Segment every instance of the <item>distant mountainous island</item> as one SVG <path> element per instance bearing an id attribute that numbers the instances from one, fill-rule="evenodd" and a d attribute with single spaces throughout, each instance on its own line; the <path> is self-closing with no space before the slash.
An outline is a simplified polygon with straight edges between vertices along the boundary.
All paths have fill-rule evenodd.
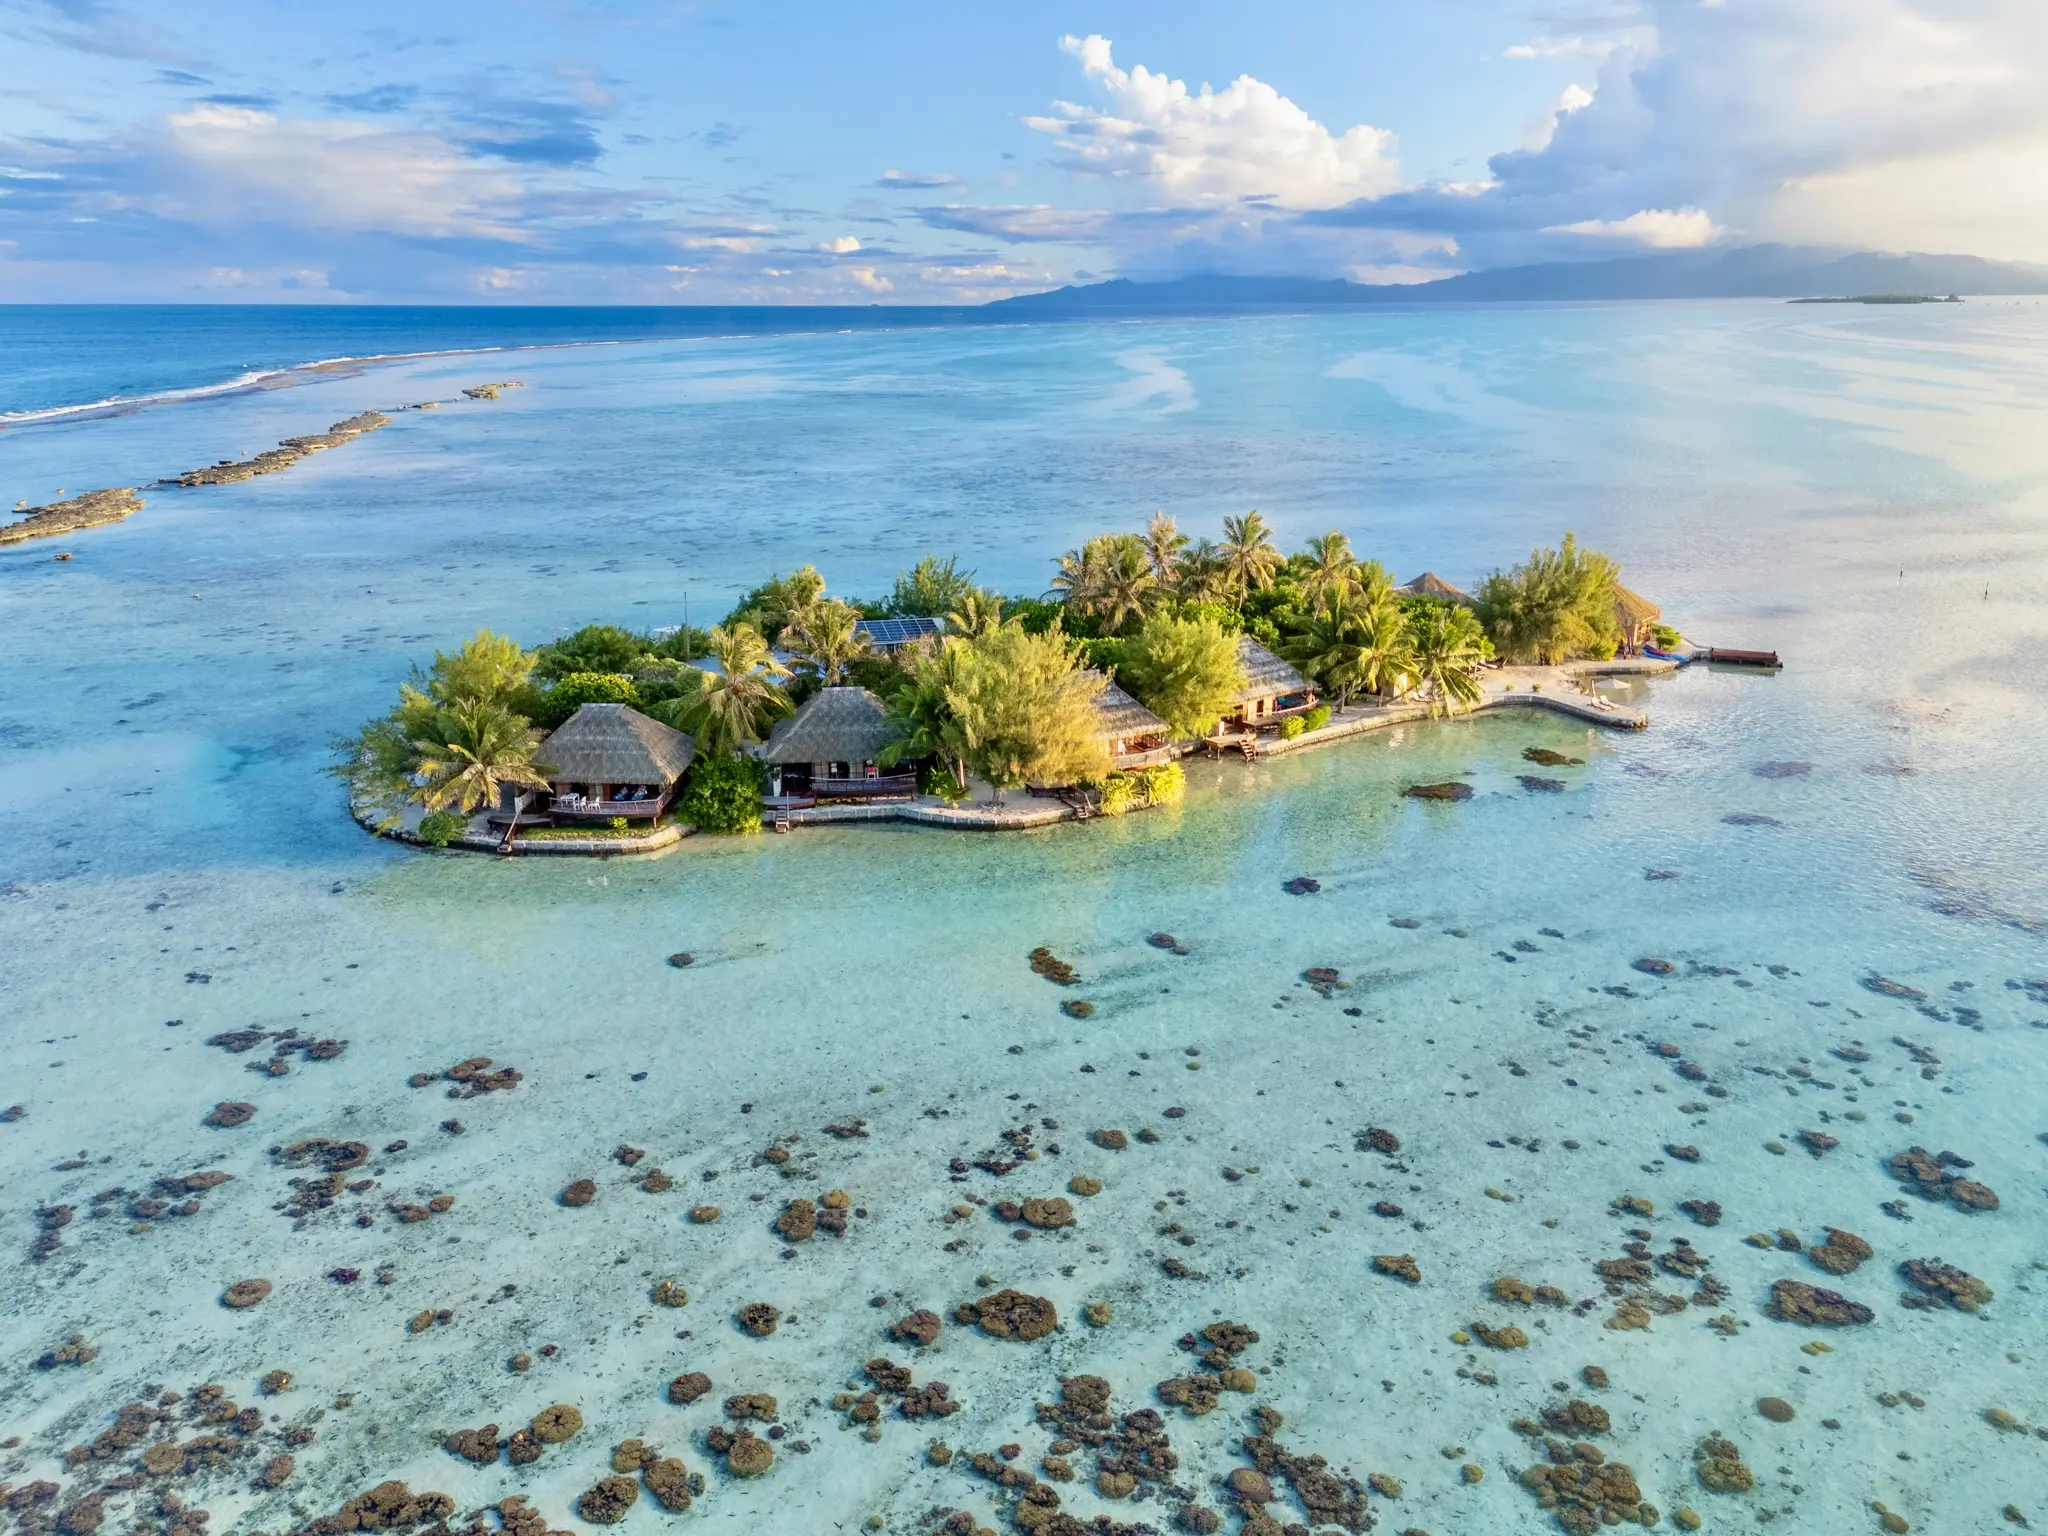
<path id="1" fill-rule="evenodd" d="M 1194 313 L 1227 310 L 1473 302 L 1711 298 L 1839 299 L 1843 301 L 1906 300 L 1936 296 L 2048 294 L 2048 266 L 1995 261 L 1964 255 L 1888 254 L 1785 245 L 1762 245 L 1722 250 L 1673 252 L 1596 262 L 1566 262 L 1479 271 L 1413 285 L 1367 285 L 1341 279 L 1200 275 L 1150 283 L 1123 279 L 998 300 L 983 308 L 1007 314 Z"/>

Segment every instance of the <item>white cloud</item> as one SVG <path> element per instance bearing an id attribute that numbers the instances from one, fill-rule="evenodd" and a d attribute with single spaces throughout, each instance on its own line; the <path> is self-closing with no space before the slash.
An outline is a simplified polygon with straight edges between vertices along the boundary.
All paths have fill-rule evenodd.
<path id="1" fill-rule="evenodd" d="M 1069 102 L 1054 103 L 1055 116 L 1027 116 L 1026 125 L 1059 141 L 1069 170 L 1134 182 L 1146 199 L 1180 206 L 1213 207 L 1244 201 L 1281 209 L 1324 208 L 1390 191 L 1400 180 L 1390 132 L 1360 124 L 1337 136 L 1268 84 L 1244 74 L 1219 93 L 1206 84 L 1199 90 L 1140 65 L 1126 71 L 1113 62 L 1111 42 L 1102 36 L 1069 37 L 1060 43 L 1108 100 L 1107 110 Z"/>
<path id="2" fill-rule="evenodd" d="M 838 255 L 852 254 L 861 250 L 861 243 L 858 238 L 851 236 L 840 236 L 820 243 L 814 248 L 820 253 Z"/>
<path id="3" fill-rule="evenodd" d="M 960 185 L 960 177 L 944 173 L 920 173 L 889 169 L 878 178 L 877 185 L 886 188 L 904 190 L 934 190 Z"/>
<path id="4" fill-rule="evenodd" d="M 1621 40 L 1613 38 L 1593 39 L 1575 37 L 1547 40 L 1531 44 L 1514 45 L 1505 50 L 1505 57 L 1512 60 L 1571 58 L 1605 59 L 1622 46 Z"/>
<path id="5" fill-rule="evenodd" d="M 283 120 L 266 111 L 203 103 L 166 119 L 166 132 L 154 147 L 165 173 L 162 190 L 149 201 L 173 216 L 235 221 L 284 222 L 328 230 L 377 230 L 425 236 L 525 237 L 507 217 L 522 186 L 507 172 L 484 166 L 434 134 L 393 132 L 353 121 Z"/>
<path id="6" fill-rule="evenodd" d="M 1531 150 L 1546 148 L 1555 136 L 1558 125 L 1567 117 L 1593 104 L 1596 98 L 1594 93 L 1574 82 L 1566 86 L 1549 112 L 1533 126 L 1525 141 L 1525 147 Z"/>
<path id="7" fill-rule="evenodd" d="M 715 236 L 693 235 L 681 237 L 678 242 L 686 250 L 721 251 L 734 254 L 749 254 L 758 249 L 760 242 L 756 238 L 748 236 Z"/>
<path id="8" fill-rule="evenodd" d="M 857 266 L 846 269 L 847 274 L 864 290 L 874 293 L 884 293 L 893 291 L 894 283 L 889 279 L 879 274 L 873 266 Z"/>
<path id="9" fill-rule="evenodd" d="M 1644 210 L 1618 220 L 1586 220 L 1543 228 L 1543 233 L 1580 235 L 1595 238 L 1631 241 L 1659 249 L 1683 249 L 1706 245 L 1723 233 L 1708 214 L 1697 207 L 1675 210 Z"/>

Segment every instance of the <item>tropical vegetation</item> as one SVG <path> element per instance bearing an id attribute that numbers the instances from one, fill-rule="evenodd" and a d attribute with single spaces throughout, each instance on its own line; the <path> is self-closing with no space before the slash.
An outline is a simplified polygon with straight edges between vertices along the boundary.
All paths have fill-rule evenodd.
<path id="1" fill-rule="evenodd" d="M 927 787 L 957 798 L 977 779 L 999 798 L 1025 783 L 1096 784 L 1104 808 L 1126 809 L 1179 796 L 1178 769 L 1113 774 L 1094 702 L 1114 680 L 1182 740 L 1210 735 L 1246 685 L 1238 645 L 1247 636 L 1283 656 L 1340 712 L 1360 700 L 1421 699 L 1435 713 L 1459 712 L 1482 700 L 1478 670 L 1495 656 L 1540 663 L 1612 655 L 1619 642 L 1615 561 L 1565 539 L 1484 580 L 1471 605 L 1397 591 L 1389 572 L 1334 529 L 1286 555 L 1259 511 L 1224 518 L 1218 539 L 1189 537 L 1165 511 L 1134 532 L 1102 532 L 1059 556 L 1042 597 L 1005 596 L 980 586 L 955 558 L 927 555 L 897 577 L 883 601 L 829 596 L 824 575 L 808 564 L 745 592 L 717 626 L 645 632 L 592 623 L 531 649 L 486 630 L 403 682 L 395 708 L 335 743 L 355 800 L 391 826 L 409 803 L 424 808 L 427 841 L 452 841 L 466 816 L 510 791 L 546 785 L 542 738 L 587 703 L 625 703 L 693 737 L 699 755 L 679 813 L 709 831 L 758 827 L 761 769 L 746 753 L 817 689 L 852 682 L 884 698 L 895 734 L 883 764 L 925 763 Z M 943 632 L 886 654 L 875 651 L 860 623 L 885 616 L 940 618 Z M 1315 730 L 1330 719 L 1328 703 L 1282 724 L 1283 735 Z"/>

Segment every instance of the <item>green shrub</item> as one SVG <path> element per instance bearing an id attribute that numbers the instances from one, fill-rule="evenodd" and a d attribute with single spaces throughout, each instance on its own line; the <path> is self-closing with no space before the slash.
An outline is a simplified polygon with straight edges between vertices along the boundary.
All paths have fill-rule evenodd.
<path id="1" fill-rule="evenodd" d="M 463 835 L 466 829 L 466 819 L 458 814 L 448 811 L 432 812 L 423 817 L 419 825 L 417 834 L 421 842 L 437 848 L 444 848 Z"/>
<path id="2" fill-rule="evenodd" d="M 1121 816 L 1142 803 L 1139 788 L 1132 775 L 1121 773 L 1111 773 L 1101 786 L 1098 808 L 1103 816 Z"/>
<path id="3" fill-rule="evenodd" d="M 1301 717 L 1304 731 L 1311 732 L 1318 730 L 1327 725 L 1331 717 L 1331 708 L 1325 704 L 1318 704 Z"/>
<path id="4" fill-rule="evenodd" d="M 691 769 L 689 785 L 678 810 L 681 818 L 707 833 L 752 834 L 760 829 L 761 797 L 765 787 L 765 773 L 761 765 L 752 759 L 724 755 L 700 757 Z"/>
<path id="5" fill-rule="evenodd" d="M 1171 762 L 1140 770 L 1134 775 L 1142 784 L 1147 805 L 1177 804 L 1184 798 L 1185 776 L 1180 763 Z"/>
<path id="6" fill-rule="evenodd" d="M 1100 788 L 1098 810 L 1104 816 L 1120 816 L 1131 810 L 1180 802 L 1184 795 L 1185 781 L 1183 771 L 1177 762 L 1153 767 L 1109 774 Z"/>
<path id="7" fill-rule="evenodd" d="M 1281 740 L 1290 741 L 1302 736 L 1304 729 L 1304 722 L 1302 716 L 1290 716 L 1283 719 L 1278 726 L 1278 734 Z"/>
<path id="8" fill-rule="evenodd" d="M 620 703 L 637 707 L 642 701 L 631 676 L 618 673 L 576 672 L 566 675 L 543 696 L 536 723 L 550 731 L 560 726 L 584 703 Z"/>
<path id="9" fill-rule="evenodd" d="M 616 816 L 609 819 L 609 825 L 612 830 L 623 833 L 628 830 L 629 823 L 627 818 L 623 816 Z"/>
<path id="10" fill-rule="evenodd" d="M 969 793 L 968 789 L 957 780 L 950 769 L 936 760 L 922 766 L 919 775 L 919 793 L 938 797 L 950 805 L 957 804 L 966 799 Z"/>
<path id="11" fill-rule="evenodd" d="M 1652 625 L 1652 636 L 1655 643 L 1662 649 L 1672 649 L 1683 643 L 1683 637 L 1677 629 L 1663 624 Z"/>
<path id="12" fill-rule="evenodd" d="M 1114 676 L 1125 655 L 1125 642 L 1115 638 L 1096 638 L 1082 641 L 1082 650 L 1088 666 Z"/>

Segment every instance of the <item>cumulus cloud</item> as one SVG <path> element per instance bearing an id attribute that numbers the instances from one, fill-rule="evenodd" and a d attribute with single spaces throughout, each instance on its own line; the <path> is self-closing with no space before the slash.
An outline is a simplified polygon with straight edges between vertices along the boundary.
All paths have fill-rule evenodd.
<path id="1" fill-rule="evenodd" d="M 843 235 L 818 244 L 815 248 L 820 253 L 835 255 L 844 255 L 859 252 L 862 248 L 860 239 L 849 235 Z"/>
<path id="2" fill-rule="evenodd" d="M 1643 210 L 1618 220 L 1584 220 L 1562 225 L 1546 227 L 1543 233 L 1577 235 L 1600 239 L 1629 241 L 1660 249 L 1692 248 L 1708 244 L 1722 233 L 1709 215 L 1698 207 L 1676 210 Z"/>
<path id="3" fill-rule="evenodd" d="M 1589 243 L 1695 244 L 1705 239 L 1784 240 L 2037 258 L 2048 253 L 2048 126 L 2048 8 L 2033 0 L 1984 0 L 1965 9 L 1937 0 L 1775 0 L 1771 4 L 1705 6 L 1697 0 L 1644 0 L 1601 69 L 1592 102 L 1561 106 L 1541 141 L 1494 156 L 1482 188 L 1422 187 L 1303 216 L 1306 221 L 1355 228 L 1434 229 L 1457 237 L 1468 260 L 1482 266 L 1588 252 Z"/>
<path id="4" fill-rule="evenodd" d="M 1279 208 L 1324 207 L 1389 191 L 1400 181 L 1390 132 L 1361 124 L 1336 135 L 1270 85 L 1244 74 L 1220 92 L 1205 84 L 1198 90 L 1141 64 L 1127 70 L 1115 64 L 1110 40 L 1094 34 L 1059 41 L 1108 102 L 1104 107 L 1057 101 L 1052 116 L 1026 116 L 1026 125 L 1058 141 L 1062 165 L 1075 172 L 1133 182 L 1147 199 L 1176 205 L 1211 207 L 1249 200 Z"/>
<path id="5" fill-rule="evenodd" d="M 444 140 L 431 134 L 394 132 L 347 120 L 284 120 L 267 111 L 208 103 L 168 117 L 156 149 L 159 190 L 147 199 L 172 216 L 242 220 L 287 215 L 303 226 L 325 229 L 379 229 L 434 236 L 467 234 L 517 240 L 522 231 L 503 217 L 519 189 L 510 177 L 487 169 Z"/>

